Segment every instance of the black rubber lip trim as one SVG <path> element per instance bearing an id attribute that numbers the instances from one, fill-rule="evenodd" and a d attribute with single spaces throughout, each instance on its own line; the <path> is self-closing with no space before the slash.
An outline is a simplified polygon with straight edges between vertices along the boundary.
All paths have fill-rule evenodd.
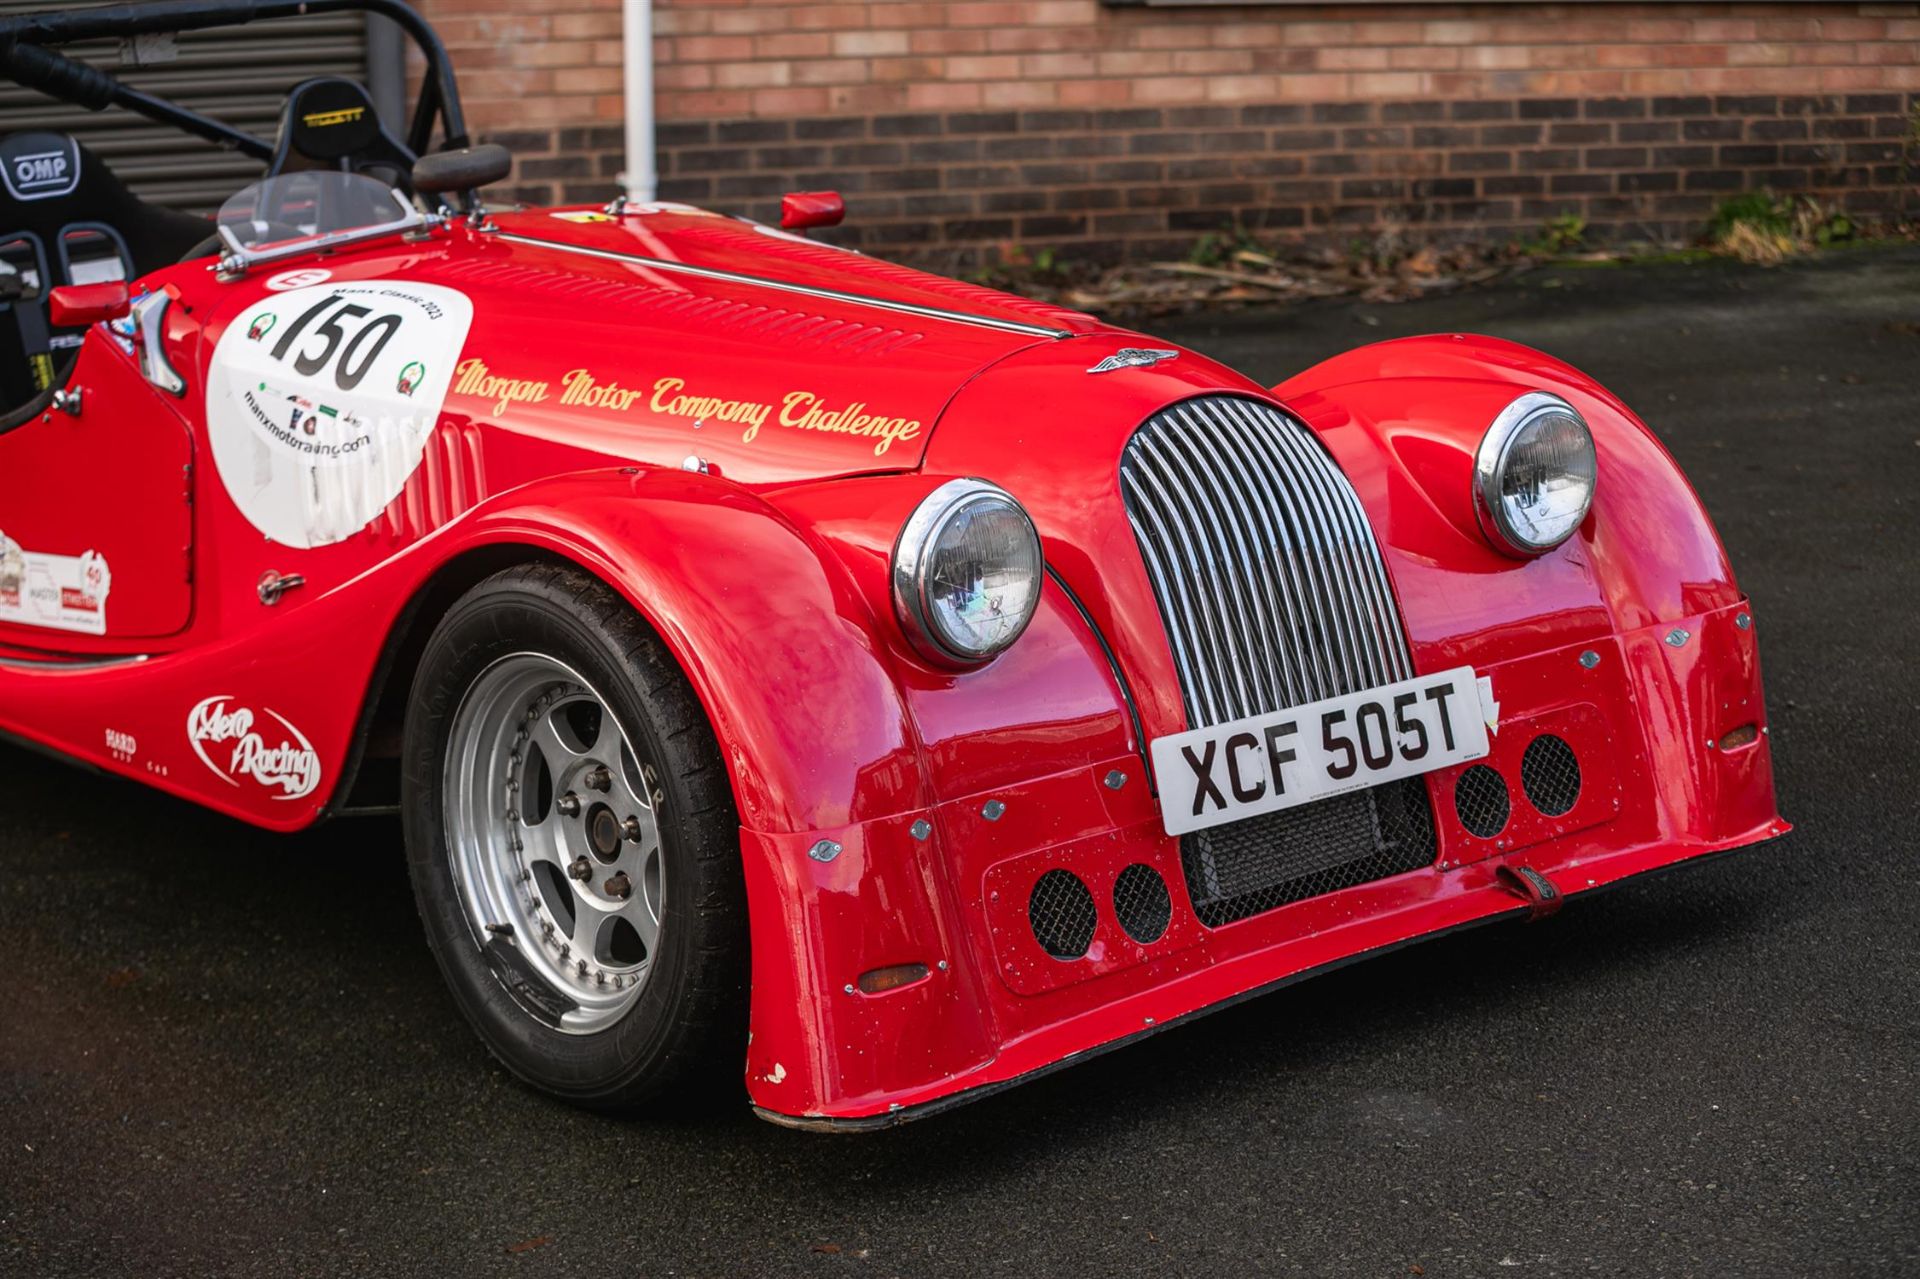
<path id="1" fill-rule="evenodd" d="M 1464 932 L 1495 922 L 1527 917 L 1533 912 L 1529 905 L 1518 905 L 1471 921 L 1415 935 L 1308 968 L 1108 1042 L 1068 1056 L 1012 1078 L 978 1086 L 935 1099 L 868 1117 L 792 1116 L 753 1106 L 756 1116 L 783 1127 L 808 1132 L 853 1134 L 872 1132 L 931 1117 L 1002 1092 L 1139 1041 L 1310 978 L 1417 944 Z M 1642 882 L 1667 872 L 1697 866 L 1778 841 L 1784 835 L 1772 835 L 1744 844 L 1686 858 L 1565 896 L 1590 897 L 1625 884 Z"/>

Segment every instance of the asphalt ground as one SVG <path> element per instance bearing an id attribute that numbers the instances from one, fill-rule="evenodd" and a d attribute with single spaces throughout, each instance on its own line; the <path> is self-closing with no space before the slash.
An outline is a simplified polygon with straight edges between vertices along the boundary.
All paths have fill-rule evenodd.
<path id="1" fill-rule="evenodd" d="M 1366 962 L 1237 1007 L 946 1116 L 863 1138 L 794 1134 L 726 1106 L 616 1123 L 544 1100 L 506 1078 L 456 1016 L 420 937 L 394 825 L 344 822 L 291 840 L 264 834 L 142 789 L 0 747 L 0 1272 L 9 1275 L 762 1275 L 1846 1275 L 1907 1272 L 1920 1257 L 1914 832 L 1920 821 L 1920 666 L 1913 657 L 1920 583 L 1920 250 L 1867 250 L 1771 271 L 1709 266 L 1539 272 L 1490 291 L 1397 307 L 1339 303 L 1158 327 L 1268 381 L 1366 339 L 1466 328 L 1556 351 L 1603 379 L 1652 422 L 1696 482 L 1730 547 L 1759 619 L 1788 841 L 1573 904 L 1546 925 L 1500 924 Z"/>

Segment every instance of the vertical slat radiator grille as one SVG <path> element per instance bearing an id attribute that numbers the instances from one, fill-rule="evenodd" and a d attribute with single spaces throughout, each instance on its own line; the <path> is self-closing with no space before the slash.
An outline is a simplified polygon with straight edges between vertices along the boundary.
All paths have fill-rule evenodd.
<path id="1" fill-rule="evenodd" d="M 1257 401 L 1210 396 L 1173 405 L 1146 421 L 1124 450 L 1119 474 L 1123 499 L 1155 592 L 1179 674 L 1190 727 L 1210 726 L 1412 677 L 1414 670 L 1381 553 L 1356 492 L 1316 437 L 1282 411 Z M 1294 900 L 1430 864 L 1436 851 L 1424 782 L 1417 777 L 1345 799 L 1259 817 L 1183 837 L 1182 851 L 1190 895 L 1202 922 L 1214 927 Z"/>
<path id="2" fill-rule="evenodd" d="M 1123 497 L 1156 591 L 1180 672 L 1191 727 L 1208 726 L 1412 677 L 1412 666 L 1380 552 L 1355 491 L 1314 436 L 1279 410 L 1259 402 L 1220 397 L 1178 403 L 1149 419 L 1128 444 L 1120 467 Z"/>

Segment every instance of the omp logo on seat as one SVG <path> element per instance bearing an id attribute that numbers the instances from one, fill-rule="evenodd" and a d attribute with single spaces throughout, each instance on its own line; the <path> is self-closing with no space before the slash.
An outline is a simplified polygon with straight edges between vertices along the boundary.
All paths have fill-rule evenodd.
<path id="1" fill-rule="evenodd" d="M 49 133 L 18 134 L 0 144 L 0 179 L 13 199 L 24 201 L 66 196 L 77 187 L 80 168 L 78 146 L 71 139 Z"/>
<path id="2" fill-rule="evenodd" d="M 356 122 L 364 116 L 366 108 L 359 106 L 311 113 L 301 116 L 302 123 L 309 128 L 321 128 Z"/>
<path id="3" fill-rule="evenodd" d="M 32 192 L 64 184 L 70 175 L 70 159 L 66 154 L 59 152 L 44 152 L 17 158 L 13 162 L 13 181 L 17 189 L 23 192 Z"/>

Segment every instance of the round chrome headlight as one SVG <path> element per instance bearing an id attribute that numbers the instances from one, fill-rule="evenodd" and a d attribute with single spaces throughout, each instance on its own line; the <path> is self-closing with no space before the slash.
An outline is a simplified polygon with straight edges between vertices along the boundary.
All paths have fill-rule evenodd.
<path id="1" fill-rule="evenodd" d="M 1588 427 L 1576 410 L 1559 396 L 1532 391 L 1512 401 L 1493 422 L 1477 450 L 1475 472 L 1475 508 L 1483 531 L 1495 548 L 1513 556 L 1537 556 L 1561 544 L 1577 529 L 1590 508 L 1597 475 L 1595 447 Z"/>
<path id="2" fill-rule="evenodd" d="M 906 635 L 924 655 L 945 665 L 982 663 L 1010 646 L 1026 628 L 1038 604 L 1044 567 L 1037 533 L 1026 511 L 1005 491 L 980 479 L 960 479 L 943 484 L 926 497 L 904 525 L 894 551 L 892 579 L 895 602 Z"/>

